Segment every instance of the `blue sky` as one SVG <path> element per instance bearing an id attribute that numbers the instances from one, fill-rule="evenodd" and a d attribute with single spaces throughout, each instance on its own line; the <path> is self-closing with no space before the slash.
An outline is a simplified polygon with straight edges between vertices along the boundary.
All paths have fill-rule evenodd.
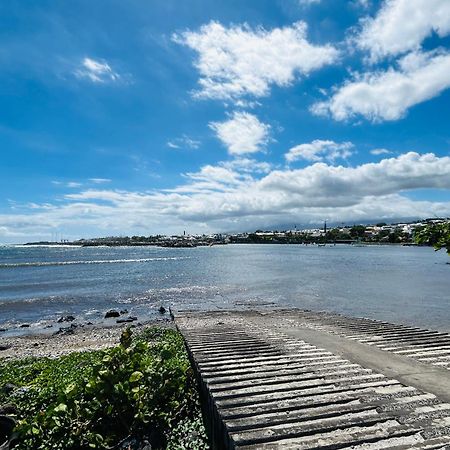
<path id="1" fill-rule="evenodd" d="M 0 3 L 0 242 L 21 242 L 33 239 L 48 239 L 58 233 L 67 238 L 111 235 L 250 230 L 280 224 L 305 225 L 327 221 L 338 223 L 450 215 L 450 3 L 446 0 L 314 0 L 158 1 L 6 0 Z"/>

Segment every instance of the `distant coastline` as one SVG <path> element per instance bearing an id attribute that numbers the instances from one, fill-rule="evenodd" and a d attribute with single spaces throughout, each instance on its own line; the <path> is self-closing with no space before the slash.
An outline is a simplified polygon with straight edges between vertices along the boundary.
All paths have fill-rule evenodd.
<path id="1" fill-rule="evenodd" d="M 414 235 L 429 224 L 448 222 L 448 219 L 440 218 L 434 218 L 416 222 L 388 224 L 381 222 L 371 225 L 361 225 L 330 227 L 325 222 L 323 228 L 300 229 L 282 230 L 257 230 L 253 232 L 239 233 L 225 233 L 194 235 L 185 234 L 168 236 L 162 235 L 121 237 L 114 236 L 88 239 L 53 241 L 46 241 L 30 242 L 23 245 L 30 246 L 55 246 L 59 245 L 68 246 L 94 247 L 105 246 L 110 247 L 133 246 L 151 246 L 177 248 L 189 248 L 203 246 L 212 246 L 232 244 L 288 244 L 311 245 L 327 245 L 346 244 L 358 246 L 365 245 L 395 245 L 415 246 Z"/>

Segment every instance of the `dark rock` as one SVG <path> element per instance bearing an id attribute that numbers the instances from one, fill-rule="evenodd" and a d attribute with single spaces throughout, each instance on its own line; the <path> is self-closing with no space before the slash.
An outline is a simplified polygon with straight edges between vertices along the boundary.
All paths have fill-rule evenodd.
<path id="1" fill-rule="evenodd" d="M 21 324 L 20 327 L 21 328 L 26 328 L 30 327 L 30 324 L 24 323 L 25 324 Z"/>
<path id="2" fill-rule="evenodd" d="M 54 327 L 53 326 L 53 324 L 49 324 L 45 326 L 46 329 Z"/>
<path id="3" fill-rule="evenodd" d="M 5 405 L 0 405 L 0 415 L 18 415 L 19 412 L 16 406 L 12 404 L 3 404 Z"/>
<path id="4" fill-rule="evenodd" d="M 142 448 L 141 446 L 140 450 L 152 450 L 153 448 L 151 444 L 146 440 L 144 440 L 143 444 L 142 442 Z"/>
<path id="5" fill-rule="evenodd" d="M 127 318 L 118 319 L 117 318 L 116 323 L 126 323 L 133 322 L 137 320 L 137 317 L 133 316 L 131 316 Z"/>
<path id="6" fill-rule="evenodd" d="M 0 332 L 5 332 L 8 330 L 4 328 L 0 328 Z"/>
<path id="7" fill-rule="evenodd" d="M 11 347 L 11 345 L 0 345 L 0 351 L 4 351 L 10 349 Z"/>
<path id="8" fill-rule="evenodd" d="M 67 322 L 71 322 L 75 320 L 75 317 L 71 315 L 66 315 L 68 316 L 63 316 L 59 318 L 57 322 L 60 323 Z"/>
<path id="9" fill-rule="evenodd" d="M 160 314 L 164 314 L 166 313 L 166 309 L 162 306 L 160 306 L 159 310 L 158 310 Z"/>
<path id="10" fill-rule="evenodd" d="M 7 416 L 0 415 L 0 445 L 2 449 L 6 449 L 9 448 L 8 442 L 9 442 L 13 430 L 16 425 L 16 421 L 12 418 Z"/>
<path id="11" fill-rule="evenodd" d="M 121 310 L 120 311 L 120 315 L 127 314 L 128 312 L 128 310 L 127 309 L 123 309 Z"/>
<path id="12" fill-rule="evenodd" d="M 118 319 L 117 318 L 116 323 L 120 324 L 124 323 L 133 322 L 133 320 L 129 318 L 125 318 L 123 319 Z"/>
<path id="13" fill-rule="evenodd" d="M 86 325 L 93 325 L 93 323 L 89 321 L 89 322 L 86 323 Z"/>
<path id="14" fill-rule="evenodd" d="M 112 318 L 119 317 L 120 315 L 120 313 L 116 310 L 110 310 L 108 311 L 107 311 L 104 317 L 105 318 Z"/>
<path id="15" fill-rule="evenodd" d="M 74 334 L 74 332 L 77 327 L 77 326 L 73 324 L 72 323 L 70 327 L 60 327 L 58 331 L 54 332 L 53 335 L 61 335 L 59 334 L 65 335 L 69 335 Z"/>

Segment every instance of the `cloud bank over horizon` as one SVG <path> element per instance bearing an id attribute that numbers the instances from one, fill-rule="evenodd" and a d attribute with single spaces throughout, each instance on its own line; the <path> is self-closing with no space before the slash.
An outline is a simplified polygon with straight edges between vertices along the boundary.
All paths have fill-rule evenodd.
<path id="1" fill-rule="evenodd" d="M 149 192 L 138 192 L 90 188 L 66 194 L 64 204 L 39 204 L 15 206 L 22 211 L 12 215 L 0 215 L 0 229 L 8 237 L 20 239 L 34 233 L 49 234 L 56 229 L 70 230 L 73 222 L 102 235 L 127 229 L 140 234 L 160 233 L 165 230 L 169 233 L 178 231 L 187 226 L 194 232 L 233 231 L 240 230 L 249 231 L 267 225 L 295 223 L 316 224 L 325 219 L 336 223 L 358 221 L 396 219 L 400 217 L 419 218 L 450 215 L 450 202 L 436 202 L 412 199 L 406 194 L 417 189 L 450 189 L 450 157 L 438 157 L 432 153 L 422 154 L 410 152 L 394 157 L 383 159 L 376 163 L 368 163 L 353 167 L 318 162 L 299 169 L 282 168 L 262 174 L 255 165 L 255 172 L 250 172 L 245 165 L 222 163 L 216 166 L 204 166 L 198 172 L 186 174 L 186 182 L 174 189 Z"/>

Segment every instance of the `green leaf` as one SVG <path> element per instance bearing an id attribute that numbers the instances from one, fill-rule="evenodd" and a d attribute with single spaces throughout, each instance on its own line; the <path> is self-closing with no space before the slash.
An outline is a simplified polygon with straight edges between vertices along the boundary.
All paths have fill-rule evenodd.
<path id="1" fill-rule="evenodd" d="M 69 396 L 74 393 L 74 392 L 76 389 L 76 384 L 74 383 L 72 383 L 68 385 L 64 391 L 65 394 Z"/>
<path id="2" fill-rule="evenodd" d="M 67 405 L 63 403 L 60 403 L 59 405 L 54 408 L 54 412 L 67 412 Z"/>
<path id="3" fill-rule="evenodd" d="M 143 378 L 143 373 L 139 371 L 136 371 L 132 373 L 129 379 L 130 382 L 132 383 L 138 381 Z"/>

